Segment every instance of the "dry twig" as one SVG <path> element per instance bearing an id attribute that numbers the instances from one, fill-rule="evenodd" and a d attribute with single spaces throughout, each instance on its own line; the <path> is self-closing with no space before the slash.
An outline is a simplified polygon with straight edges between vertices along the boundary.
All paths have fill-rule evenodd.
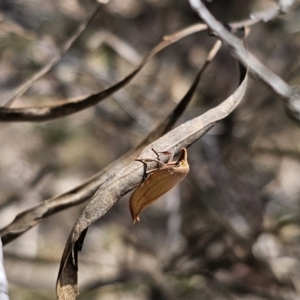
<path id="1" fill-rule="evenodd" d="M 191 99 L 196 89 L 202 74 L 214 57 L 221 45 L 221 43 L 217 42 L 210 52 L 206 61 L 195 78 L 195 80 L 186 94 L 166 119 L 161 122 L 136 148 L 130 151 L 120 158 L 109 165 L 101 171 L 90 178 L 80 185 L 69 191 L 56 197 L 46 200 L 42 203 L 30 209 L 23 212 L 16 216 L 13 222 L 0 230 L 0 234 L 4 245 L 15 239 L 48 217 L 58 212 L 81 203 L 93 196 L 97 189 L 104 181 L 107 177 L 114 173 L 119 169 L 127 165 L 145 146 L 154 141 L 166 132 L 168 132 L 184 111 Z"/>
<path id="2" fill-rule="evenodd" d="M 69 50 L 72 46 L 78 39 L 99 12 L 101 6 L 98 6 L 96 9 L 88 19 L 81 24 L 78 28 L 72 35 L 65 43 L 62 48 L 56 56 L 52 58 L 52 60 L 40 70 L 32 76 L 23 84 L 18 88 L 4 106 L 9 107 L 13 102 L 24 94 L 29 88 L 31 86 L 39 79 L 46 74 L 56 66 Z"/>
<path id="3" fill-rule="evenodd" d="M 132 80 L 152 57 L 168 46 L 193 33 L 205 30 L 208 26 L 201 24 L 197 24 L 186 28 L 174 34 L 164 38 L 145 58 L 137 68 L 136 68 L 122 80 L 101 92 L 93 94 L 78 100 L 68 101 L 62 103 L 42 106 L 35 106 L 19 108 L 14 108 L 0 107 L 0 122 L 22 122 L 26 121 L 37 122 L 41 122 L 67 116 L 93 106 L 105 99 L 123 87 Z"/>
<path id="4" fill-rule="evenodd" d="M 251 72 L 255 74 L 277 94 L 283 101 L 287 112 L 296 120 L 300 123 L 300 86 L 293 87 L 286 83 L 284 80 L 269 69 L 263 64 L 253 55 L 248 51 L 242 41 L 236 37 L 230 32 L 219 22 L 215 19 L 202 2 L 201 0 L 189 0 L 191 6 L 198 14 L 207 25 L 225 44 L 229 46 L 233 53 Z M 291 1 L 290 5 L 285 7 L 285 12 L 294 3 Z M 282 11 L 280 7 L 278 7 L 278 12 Z M 278 14 L 272 14 L 273 18 Z"/>
<path id="5" fill-rule="evenodd" d="M 58 299 L 75 299 L 78 293 L 77 282 L 77 273 L 78 269 L 77 256 L 82 247 L 85 235 L 88 227 L 101 217 L 123 196 L 139 184 L 144 176 L 143 172 L 143 168 L 139 162 L 134 161 L 130 164 L 108 178 L 100 187 L 86 207 L 75 224 L 68 239 L 62 258 L 58 277 L 57 288 Z M 175 153 L 179 153 L 182 147 L 187 148 L 196 141 L 215 125 L 219 121 L 226 117 L 232 112 L 242 99 L 245 93 L 248 80 L 246 75 L 242 82 L 235 92 L 218 106 L 212 109 L 200 116 L 189 121 L 174 129 L 144 149 L 139 157 L 141 159 L 145 157 L 149 158 L 154 157 L 151 148 L 155 148 L 158 151 L 172 151 Z M 153 163 L 148 167 L 155 167 Z M 161 161 L 166 162 L 166 159 Z"/>

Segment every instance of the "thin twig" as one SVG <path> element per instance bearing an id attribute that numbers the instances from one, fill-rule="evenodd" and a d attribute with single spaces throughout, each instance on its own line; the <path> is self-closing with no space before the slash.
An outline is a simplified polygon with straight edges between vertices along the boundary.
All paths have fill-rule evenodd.
<path id="1" fill-rule="evenodd" d="M 243 42 L 231 33 L 219 22 L 211 14 L 201 0 L 189 0 L 191 6 L 212 31 L 226 44 L 230 47 L 234 54 L 251 72 L 255 74 L 277 94 L 282 99 L 288 113 L 296 120 L 300 123 L 300 87 L 298 86 L 294 87 L 285 82 L 284 80 L 269 69 L 247 50 Z M 290 4 L 294 4 L 292 0 Z M 287 10 L 287 5 L 284 9 Z"/>
<path id="2" fill-rule="evenodd" d="M 244 27 L 250 27 L 262 22 L 266 23 L 274 19 L 292 9 L 292 6 L 294 6 L 295 1 L 293 1 L 288 5 L 290 6 L 285 6 L 275 5 L 272 7 L 263 11 L 251 14 L 250 18 L 236 22 L 230 23 L 230 27 L 236 29 Z"/>
<path id="3" fill-rule="evenodd" d="M 106 178 L 114 173 L 121 168 L 125 166 L 133 160 L 145 146 L 154 141 L 170 130 L 175 123 L 185 110 L 185 109 L 192 98 L 202 74 L 216 54 L 221 45 L 220 41 L 217 41 L 208 55 L 207 60 L 201 68 L 189 90 L 170 114 L 134 149 L 130 151 L 84 182 L 80 185 L 56 197 L 46 200 L 40 204 L 17 215 L 13 222 L 0 230 L 0 235 L 4 245 L 10 242 L 41 222 L 46 218 L 58 212 L 81 203 L 93 196 L 99 186 L 103 183 Z"/>
<path id="4" fill-rule="evenodd" d="M 40 70 L 31 77 L 15 91 L 11 98 L 5 103 L 4 107 L 10 107 L 13 102 L 24 94 L 29 88 L 34 83 L 39 79 L 46 74 L 55 67 L 66 54 L 72 46 L 78 39 L 99 12 L 101 6 L 97 6 L 96 10 L 92 14 L 92 15 L 85 20 L 65 43 L 59 53 L 53 57 L 51 61 Z"/>
<path id="5" fill-rule="evenodd" d="M 78 251 L 81 250 L 88 227 L 101 217 L 123 196 L 139 184 L 144 176 L 143 168 L 139 162 L 132 162 L 131 164 L 123 168 L 116 173 L 107 178 L 95 194 L 78 219 L 73 228 L 66 245 L 61 262 L 57 284 L 57 291 L 58 299 L 75 299 L 78 292 L 77 283 L 77 276 L 78 266 L 77 262 Z M 171 151 L 178 154 L 182 147 L 187 148 L 195 142 L 209 130 L 219 121 L 227 116 L 234 110 L 244 96 L 248 80 L 246 75 L 242 82 L 235 92 L 218 106 L 200 116 L 189 121 L 176 128 L 146 147 L 138 158 L 140 159 L 147 158 L 156 158 L 151 149 L 154 148 L 158 151 Z M 156 163 L 152 163 L 148 167 L 154 167 Z M 162 161 L 166 162 L 167 158 Z"/>
<path id="6" fill-rule="evenodd" d="M 145 58 L 138 67 L 137 67 L 129 74 L 125 78 L 108 88 L 95 94 L 89 95 L 81 99 L 71 101 L 67 101 L 62 103 L 42 106 L 36 106 L 17 108 L 0 107 L 0 122 L 22 122 L 26 121 L 37 122 L 41 122 L 67 116 L 93 106 L 97 104 L 101 101 L 107 98 L 130 82 L 140 71 L 151 58 L 168 46 L 189 35 L 206 29 L 208 26 L 201 24 L 197 24 L 186 28 L 170 36 L 166 37 L 155 47 L 152 50 Z"/>

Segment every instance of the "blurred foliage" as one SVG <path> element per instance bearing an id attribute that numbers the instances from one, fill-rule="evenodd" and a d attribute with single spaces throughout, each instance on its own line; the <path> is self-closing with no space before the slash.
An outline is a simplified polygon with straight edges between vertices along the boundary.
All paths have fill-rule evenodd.
<path id="1" fill-rule="evenodd" d="M 80 299 L 156 300 L 163 299 L 300 299 L 300 220 L 299 216 L 300 204 L 300 130 L 286 115 L 276 95 L 254 77 L 246 99 L 225 121 L 218 125 L 189 149 L 190 173 L 183 183 L 141 214 L 141 223 L 132 227 L 126 196 L 89 230 L 84 248 L 79 258 Z M 205 32 L 190 36 L 168 48 L 148 63 L 144 70 L 126 88 L 94 107 L 68 117 L 40 124 L 20 123 L 1 123 L 0 140 L 0 227 L 4 226 L 13 220 L 16 214 L 44 200 L 74 187 L 136 145 L 174 106 L 188 88 L 197 70 L 215 39 Z M 32 85 L 27 93 L 13 103 L 15 107 L 56 102 L 98 91 L 123 78 L 162 37 L 199 21 L 187 1 L 155 0 L 111 0 L 102 10 L 55 68 Z M 1 104 L 6 103 L 15 89 L 50 60 L 57 53 L 64 42 L 96 6 L 92 1 L 6 0 L 0 2 L 0 74 Z M 5 260 L 10 289 L 11 299 L 53 299 L 55 281 L 61 255 L 69 232 L 82 209 L 82 205 L 52 217 L 5 247 Z M 290 82 L 299 82 L 299 8 L 269 23 L 254 26 L 247 41 L 249 49 L 272 70 Z M 199 115 L 226 98 L 236 87 L 238 80 L 237 64 L 225 46 L 204 75 L 194 101 L 181 119 L 180 123 Z M 272 1 L 214 0 L 206 4 L 221 22 L 241 20 L 272 5 Z M 112 43 L 108 36 L 118 37 L 117 42 Z"/>

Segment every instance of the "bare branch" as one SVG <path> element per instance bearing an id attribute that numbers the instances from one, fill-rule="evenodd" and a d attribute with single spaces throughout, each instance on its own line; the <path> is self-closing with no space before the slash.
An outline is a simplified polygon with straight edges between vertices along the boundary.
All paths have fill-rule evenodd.
<path id="1" fill-rule="evenodd" d="M 92 106 L 103 100 L 127 84 L 136 75 L 149 59 L 166 47 L 180 39 L 195 32 L 207 29 L 206 24 L 196 24 L 185 29 L 179 32 L 165 37 L 163 42 L 156 46 L 138 67 L 124 79 L 104 91 L 85 97 L 79 100 L 68 101 L 54 105 L 36 106 L 20 108 L 7 108 L 11 103 L 26 92 L 29 87 L 36 81 L 52 69 L 66 53 L 92 20 L 99 10 L 99 7 L 90 18 L 82 24 L 74 34 L 65 44 L 60 54 L 52 59 L 52 61 L 32 77 L 19 88 L 5 106 L 0 108 L 0 122 L 21 122 L 25 121 L 42 122 L 66 116 L 77 112 Z M 249 59 L 249 63 L 245 63 L 253 72 L 255 68 L 259 68 L 260 72 L 255 72 L 268 84 L 284 99 L 288 99 L 293 90 L 279 77 L 263 66 L 261 68 L 259 61 L 248 53 L 246 49 L 243 49 L 240 41 L 232 35 L 223 27 L 222 35 L 218 34 L 221 38 L 225 33 L 225 37 L 223 40 L 233 47 L 226 39 L 230 40 L 232 44 L 239 48 L 237 54 L 244 63 Z M 235 29 L 247 26 L 252 26 L 260 22 L 267 22 L 288 10 L 292 6 L 293 0 L 289 5 L 279 6 L 263 11 L 252 16 L 251 18 L 238 22 L 231 23 L 230 26 Z M 114 39 L 107 41 L 112 43 L 121 42 Z M 221 24 L 214 20 L 217 25 L 222 28 Z M 210 24 L 210 28 L 217 32 Z"/>
<path id="2" fill-rule="evenodd" d="M 133 79 L 150 59 L 166 47 L 189 35 L 206 29 L 208 26 L 201 24 L 197 24 L 186 28 L 167 37 L 155 47 L 152 50 L 141 63 L 141 64 L 122 80 L 101 92 L 87 96 L 82 99 L 64 102 L 62 103 L 44 106 L 36 106 L 20 108 L 14 108 L 0 107 L 0 122 L 22 122 L 26 121 L 37 122 L 42 122 L 70 115 L 95 105 L 123 87 Z"/>
<path id="3" fill-rule="evenodd" d="M 284 80 L 269 69 L 247 50 L 242 41 L 229 32 L 223 25 L 214 18 L 202 2 L 201 0 L 189 0 L 191 6 L 214 33 L 225 43 L 232 49 L 233 53 L 251 72 L 255 74 L 277 94 L 284 102 L 286 110 L 299 122 L 300 120 L 300 101 L 299 97 L 300 91 L 300 87 L 293 87 L 286 83 Z M 289 4 L 293 4 L 292 0 Z M 285 10 L 288 8 L 285 5 Z"/>
<path id="4" fill-rule="evenodd" d="M 64 251 L 58 276 L 57 289 L 58 299 L 75 299 L 78 292 L 77 283 L 77 273 L 78 269 L 77 256 L 82 247 L 85 235 L 88 227 L 101 217 L 123 196 L 139 184 L 143 177 L 143 168 L 139 162 L 134 161 L 126 167 L 120 170 L 119 172 L 112 175 L 106 180 L 95 194 L 82 213 L 73 228 L 68 240 Z M 243 81 L 234 93 L 218 106 L 208 111 L 202 115 L 189 121 L 174 129 L 153 143 L 147 146 L 142 152 L 139 158 L 155 158 L 152 149 L 153 147 L 158 151 L 171 151 L 175 153 L 179 153 L 182 147 L 189 147 L 215 125 L 219 121 L 227 116 L 234 110 L 244 96 L 248 80 L 246 75 Z M 149 167 L 155 167 L 155 164 L 149 164 Z M 166 162 L 166 158 L 162 161 Z"/>
<path id="5" fill-rule="evenodd" d="M 230 23 L 230 27 L 235 29 L 245 27 L 249 27 L 257 24 L 261 22 L 262 22 L 266 23 L 285 13 L 289 10 L 291 9 L 295 2 L 293 0 L 287 5 L 280 4 L 280 6 L 276 5 L 275 4 L 273 8 L 267 9 L 263 11 L 252 14 L 251 13 L 251 18 L 240 21 L 232 23 Z"/>
<path id="6" fill-rule="evenodd" d="M 151 132 L 136 148 L 130 151 L 117 160 L 115 161 L 80 185 L 61 195 L 47 200 L 36 206 L 17 215 L 13 222 L 0 230 L 0 234 L 4 245 L 15 239 L 48 217 L 58 212 L 81 203 L 93 196 L 97 189 L 104 181 L 107 177 L 126 165 L 135 158 L 144 147 L 158 138 L 170 130 L 171 128 L 182 114 L 192 98 L 196 89 L 202 74 L 214 57 L 222 44 L 218 41 L 217 41 L 208 55 L 206 61 L 195 78 L 195 80 L 186 94 L 170 114 L 158 125 L 156 129 Z"/>
<path id="7" fill-rule="evenodd" d="M 89 18 L 81 24 L 78 28 L 72 35 L 65 43 L 60 51 L 51 61 L 35 74 L 30 78 L 15 91 L 13 95 L 4 106 L 9 107 L 16 99 L 20 97 L 27 91 L 30 86 L 47 73 L 54 68 L 65 55 L 72 46 L 85 30 L 94 18 L 98 13 L 100 9 L 101 5 L 100 7 L 99 5 Z"/>

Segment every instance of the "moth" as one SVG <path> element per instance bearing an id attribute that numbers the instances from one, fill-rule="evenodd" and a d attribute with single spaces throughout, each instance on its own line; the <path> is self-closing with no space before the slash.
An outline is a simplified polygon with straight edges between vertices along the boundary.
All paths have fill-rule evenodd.
<path id="1" fill-rule="evenodd" d="M 133 224 L 140 220 L 139 216 L 140 212 L 150 205 L 160 197 L 171 189 L 181 181 L 183 180 L 189 171 L 189 165 L 187 159 L 187 152 L 186 148 L 182 148 L 179 158 L 173 162 L 174 153 L 168 151 L 160 152 L 156 152 L 152 147 L 152 149 L 157 155 L 158 159 L 134 159 L 143 163 L 152 162 L 157 162 L 158 167 L 146 172 L 147 177 L 142 182 L 136 189 L 131 196 L 129 203 L 130 210 L 133 220 Z M 171 155 L 167 163 L 163 163 L 159 158 L 159 153 L 162 153 L 166 155 Z"/>

